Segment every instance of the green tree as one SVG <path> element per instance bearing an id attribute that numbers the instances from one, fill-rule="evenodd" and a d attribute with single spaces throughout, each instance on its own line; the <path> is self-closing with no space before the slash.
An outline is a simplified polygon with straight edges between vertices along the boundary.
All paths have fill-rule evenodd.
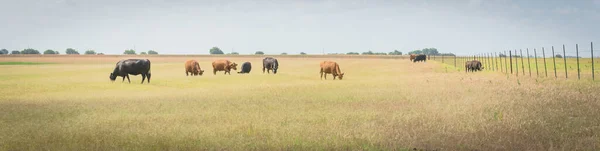
<path id="1" fill-rule="evenodd" d="M 141 52 L 140 55 L 147 55 L 147 53 L 145 52 Z"/>
<path id="2" fill-rule="evenodd" d="M 79 52 L 78 51 L 72 48 L 67 48 L 66 50 L 66 54 L 77 54 L 78 56 Z"/>
<path id="3" fill-rule="evenodd" d="M 357 52 L 349 52 L 345 54 L 349 55 L 359 55 L 359 53 Z"/>
<path id="4" fill-rule="evenodd" d="M 415 51 L 411 51 L 407 54 L 422 54 L 424 53 L 420 50 L 413 50 Z"/>
<path id="5" fill-rule="evenodd" d="M 394 50 L 394 51 L 389 53 L 389 55 L 402 55 L 402 52 L 398 51 L 399 50 Z"/>
<path id="6" fill-rule="evenodd" d="M 135 50 L 131 49 L 127 50 L 125 50 L 123 54 L 130 55 L 136 55 L 136 54 Z"/>
<path id="7" fill-rule="evenodd" d="M 308 54 L 304 52 L 300 52 L 300 55 L 306 55 Z"/>
<path id="8" fill-rule="evenodd" d="M 30 48 L 28 48 L 23 50 L 22 49 L 21 54 L 39 54 L 41 53 L 37 50 Z"/>
<path id="9" fill-rule="evenodd" d="M 288 55 L 288 53 L 284 52 L 282 53 L 280 54 L 282 55 Z"/>
<path id="10" fill-rule="evenodd" d="M 21 52 L 17 50 L 14 50 L 10 53 L 13 54 L 20 54 Z"/>
<path id="11" fill-rule="evenodd" d="M 426 48 L 422 49 L 422 54 L 429 55 L 438 55 L 439 53 L 437 49 L 435 48 Z"/>
<path id="12" fill-rule="evenodd" d="M 1 49 L 0 52 L 0 54 L 4 54 L 5 55 L 9 54 L 9 51 L 6 49 Z"/>
<path id="13" fill-rule="evenodd" d="M 264 55 L 264 52 L 260 51 L 256 51 L 255 54 L 256 55 Z"/>
<path id="14" fill-rule="evenodd" d="M 237 52 L 232 52 L 228 54 L 232 55 L 239 55 L 239 53 Z"/>
<path id="15" fill-rule="evenodd" d="M 104 55 L 104 53 L 99 53 L 96 55 Z"/>
<path id="16" fill-rule="evenodd" d="M 154 55 L 158 55 L 158 52 L 157 52 L 153 50 L 149 50 L 147 54 Z"/>
<path id="17" fill-rule="evenodd" d="M 558 54 L 556 54 L 555 57 L 558 58 L 562 58 L 562 55 Z"/>
<path id="18" fill-rule="evenodd" d="M 44 50 L 43 54 L 57 54 L 57 51 L 56 51 L 49 49 L 45 51 Z"/>
<path id="19" fill-rule="evenodd" d="M 212 47 L 209 51 L 210 54 L 224 54 L 224 53 L 220 48 L 216 47 Z"/>
<path id="20" fill-rule="evenodd" d="M 369 50 L 368 52 L 363 52 L 362 55 L 373 55 L 374 53 L 373 52 Z"/>
<path id="21" fill-rule="evenodd" d="M 87 50 L 87 52 L 86 50 L 84 54 L 89 55 L 93 55 L 98 54 L 93 50 Z"/>

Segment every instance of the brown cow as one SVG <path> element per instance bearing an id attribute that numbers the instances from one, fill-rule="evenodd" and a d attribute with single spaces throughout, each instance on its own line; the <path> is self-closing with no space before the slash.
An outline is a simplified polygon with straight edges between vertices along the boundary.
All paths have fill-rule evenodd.
<path id="1" fill-rule="evenodd" d="M 202 75 L 204 71 L 204 70 L 201 69 L 198 62 L 194 60 L 189 60 L 185 62 L 186 77 L 187 75 L 188 77 L 190 73 L 193 76 Z"/>
<path id="2" fill-rule="evenodd" d="M 410 54 L 410 61 L 413 61 L 416 57 L 418 55 L 414 54 Z"/>
<path id="3" fill-rule="evenodd" d="M 230 75 L 230 70 L 233 69 L 233 70 L 237 70 L 237 64 L 228 60 L 222 59 L 221 60 L 217 60 L 212 63 L 213 68 L 213 72 L 216 76 L 216 72 L 219 71 L 225 71 L 225 74 L 229 73 Z"/>
<path id="4" fill-rule="evenodd" d="M 337 75 L 341 81 L 343 79 L 344 73 L 341 72 L 339 66 L 336 62 L 330 61 L 324 61 L 320 63 L 320 70 L 321 78 L 322 80 L 324 76 L 326 80 L 326 74 L 332 74 L 335 81 Z"/>

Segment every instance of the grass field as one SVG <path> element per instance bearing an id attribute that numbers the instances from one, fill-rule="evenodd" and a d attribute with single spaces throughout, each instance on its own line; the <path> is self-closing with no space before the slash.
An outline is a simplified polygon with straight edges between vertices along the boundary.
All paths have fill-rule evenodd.
<path id="1" fill-rule="evenodd" d="M 92 56 L 88 57 L 0 57 L 0 62 L 30 62 L 51 64 L 21 65 L 0 65 L 0 150 L 410 150 L 414 148 L 428 150 L 600 150 L 600 144 L 600 86 L 598 82 L 509 76 L 496 72 L 465 73 L 459 68 L 433 61 L 425 63 L 412 63 L 404 59 L 346 58 L 307 58 L 279 57 L 280 69 L 277 75 L 262 74 L 260 57 L 233 57 L 229 59 L 239 64 L 246 61 L 252 62 L 253 68 L 251 74 L 212 75 L 211 61 L 222 57 L 148 57 L 152 62 L 152 78 L 150 84 L 140 84 L 142 76 L 131 76 L 132 83 L 110 82 L 108 77 L 118 60 L 129 56 Z M 319 80 L 319 61 L 330 60 L 338 62 L 345 75 L 344 80 Z M 188 59 L 198 60 L 206 75 L 196 77 L 185 77 L 183 63 Z"/>

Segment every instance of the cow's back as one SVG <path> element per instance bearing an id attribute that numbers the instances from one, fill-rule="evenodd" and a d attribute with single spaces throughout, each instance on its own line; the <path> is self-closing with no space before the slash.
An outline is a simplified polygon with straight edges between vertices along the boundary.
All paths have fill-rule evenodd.
<path id="1" fill-rule="evenodd" d="M 336 68 L 337 70 L 338 64 L 336 62 L 330 61 L 324 61 L 320 63 L 321 70 L 325 73 L 337 73 L 337 72 Z"/>
<path id="2" fill-rule="evenodd" d="M 228 60 L 223 59 L 219 60 L 213 61 L 212 66 L 213 64 L 213 69 L 216 70 L 220 71 L 221 70 L 225 70 L 226 68 L 230 63 L 230 61 Z"/>
<path id="3" fill-rule="evenodd" d="M 149 73 L 150 67 L 150 61 L 147 59 L 126 59 L 128 60 L 123 60 L 118 63 L 119 69 L 122 74 L 129 74 L 136 75 L 144 73 Z"/>
<path id="4" fill-rule="evenodd" d="M 196 69 L 199 65 L 199 63 L 197 61 L 193 60 L 189 60 L 185 62 L 185 66 L 186 72 L 193 72 L 191 73 L 199 71 L 201 69 Z M 197 70 L 194 70 L 195 69 Z"/>

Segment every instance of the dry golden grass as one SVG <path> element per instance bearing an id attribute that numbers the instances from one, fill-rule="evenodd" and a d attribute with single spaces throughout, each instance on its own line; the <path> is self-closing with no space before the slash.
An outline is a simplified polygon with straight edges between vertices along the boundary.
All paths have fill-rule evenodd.
<path id="1" fill-rule="evenodd" d="M 239 63 L 249 61 L 254 64 L 251 74 L 212 75 L 210 62 L 218 57 L 152 57 L 152 80 L 150 84 L 140 84 L 141 76 L 131 76 L 132 83 L 110 82 L 108 76 L 117 61 L 126 57 L 107 56 L 97 57 L 0 57 L 0 61 L 54 62 L 58 64 L 24 65 L 0 65 L 0 150 L 409 150 L 416 149 L 460 150 L 600 150 L 600 101 L 597 96 L 600 89 L 598 82 L 545 78 L 511 77 L 495 72 L 464 73 L 450 66 L 432 61 L 425 63 L 412 63 L 404 59 L 343 58 L 315 58 L 277 57 L 281 65 L 278 75 L 261 74 L 261 57 L 231 57 L 232 61 Z M 318 65 L 323 60 L 337 61 L 345 75 L 344 80 L 319 80 Z M 183 63 L 188 59 L 196 59 L 207 74 L 200 77 L 186 77 Z"/>

